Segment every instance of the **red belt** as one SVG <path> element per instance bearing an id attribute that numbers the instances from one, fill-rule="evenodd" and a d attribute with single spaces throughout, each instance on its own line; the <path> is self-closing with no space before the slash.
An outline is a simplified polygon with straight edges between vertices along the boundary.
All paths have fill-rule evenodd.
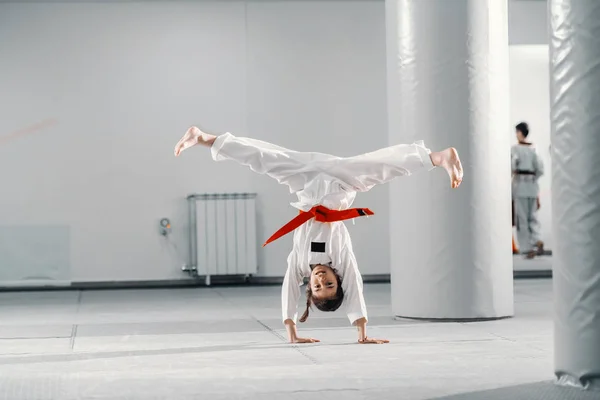
<path id="1" fill-rule="evenodd" d="M 316 221 L 325 223 L 346 220 L 363 216 L 369 216 L 375 214 L 367 208 L 356 208 L 338 211 L 336 210 L 331 210 L 323 206 L 318 205 L 312 208 L 308 212 L 300 211 L 299 215 L 286 224 L 275 233 L 264 243 L 263 247 L 270 243 L 291 232 L 314 217 Z"/>

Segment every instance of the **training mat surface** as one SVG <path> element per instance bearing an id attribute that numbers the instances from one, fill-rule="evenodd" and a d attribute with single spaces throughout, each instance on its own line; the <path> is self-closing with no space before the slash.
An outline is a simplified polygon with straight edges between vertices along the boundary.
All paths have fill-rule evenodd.
<path id="1" fill-rule="evenodd" d="M 533 400 L 600 400 L 600 391 L 585 391 L 574 388 L 569 388 L 557 386 L 552 381 L 542 382 L 512 386 L 489 390 L 461 394 L 431 399 L 432 400 Z"/>

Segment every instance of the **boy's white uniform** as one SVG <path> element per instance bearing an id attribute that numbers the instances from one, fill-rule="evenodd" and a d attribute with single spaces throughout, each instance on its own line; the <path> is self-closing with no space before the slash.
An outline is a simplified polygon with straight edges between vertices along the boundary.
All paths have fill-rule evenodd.
<path id="1" fill-rule="evenodd" d="M 527 253 L 533 249 L 537 242 L 541 240 L 540 229 L 540 224 L 538 218 L 537 203 L 537 199 L 539 195 L 539 179 L 544 173 L 544 165 L 534 146 L 530 144 L 517 144 L 511 147 L 512 172 L 513 176 L 512 187 L 512 194 L 515 206 L 517 224 L 517 238 L 521 253 Z"/>
<path id="2" fill-rule="evenodd" d="M 376 185 L 385 183 L 399 176 L 405 176 L 422 169 L 430 170 L 434 168 L 429 155 L 431 151 L 420 141 L 410 145 L 396 145 L 353 157 L 344 158 L 321 153 L 307 152 L 298 152 L 255 139 L 239 137 L 227 133 L 217 137 L 211 149 L 212 156 L 215 161 L 232 160 L 249 167 L 252 171 L 267 175 L 288 186 L 291 193 L 297 193 L 298 201 L 290 204 L 299 210 L 307 212 L 319 204 L 331 210 L 345 210 L 351 207 L 357 192 L 366 192 Z M 303 278 L 312 275 L 310 266 L 316 264 L 331 265 L 341 277 L 346 311 L 351 324 L 362 317 L 368 318 L 363 295 L 363 284 L 353 250 L 350 236 L 344 223 L 340 221 L 324 223 L 311 219 L 294 231 L 293 248 L 288 257 L 288 266 L 282 289 L 282 319 L 297 321 L 297 310 Z"/>

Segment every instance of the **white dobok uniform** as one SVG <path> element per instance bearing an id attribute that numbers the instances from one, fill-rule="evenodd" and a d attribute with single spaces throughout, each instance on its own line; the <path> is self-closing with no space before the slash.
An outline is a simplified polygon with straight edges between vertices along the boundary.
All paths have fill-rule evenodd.
<path id="1" fill-rule="evenodd" d="M 290 193 L 295 193 L 299 199 L 292 206 L 302 211 L 308 211 L 318 204 L 332 210 L 346 210 L 351 207 L 357 192 L 366 192 L 378 184 L 386 183 L 397 177 L 410 175 L 419 170 L 430 170 L 434 168 L 429 155 L 430 151 L 421 140 L 410 145 L 400 144 L 357 156 L 344 158 L 316 152 L 298 152 L 256 139 L 234 136 L 230 132 L 217 137 L 210 150 L 214 161 L 231 160 L 248 167 L 255 172 L 269 176 L 289 187 Z M 350 236 L 344 223 L 340 221 L 324 223 L 311 219 L 294 231 L 293 247 L 287 259 L 288 265 L 282 289 L 282 319 L 297 321 L 297 309 L 304 277 L 311 276 L 311 266 L 316 264 L 331 265 L 341 277 L 345 309 L 351 325 L 361 318 L 368 318 L 363 293 L 363 282 L 353 250 Z"/>
<path id="2" fill-rule="evenodd" d="M 540 224 L 538 216 L 537 199 L 540 193 L 539 182 L 540 177 L 544 175 L 544 164 L 536 149 L 532 144 L 526 143 L 519 143 L 511 147 L 512 171 L 513 178 L 512 183 L 512 194 L 516 215 L 517 237 L 518 243 L 521 253 L 527 253 L 531 251 L 541 239 Z"/>

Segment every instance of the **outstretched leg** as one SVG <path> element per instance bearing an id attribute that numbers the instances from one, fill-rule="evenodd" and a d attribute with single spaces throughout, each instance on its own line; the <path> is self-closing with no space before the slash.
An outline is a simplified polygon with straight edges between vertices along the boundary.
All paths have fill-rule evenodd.
<path id="1" fill-rule="evenodd" d="M 437 152 L 431 152 L 421 140 L 411 144 L 399 144 L 352 157 L 340 158 L 330 163 L 326 168 L 329 173 L 348 185 L 353 191 L 364 192 L 368 191 L 376 185 L 384 184 L 400 176 L 407 176 L 421 170 L 430 170 L 436 167 L 445 168 L 450 178 L 452 188 L 457 188 L 463 180 L 463 169 L 456 149 L 450 148 Z"/>
<path id="2" fill-rule="evenodd" d="M 400 145 L 392 146 L 357 156 L 344 158 L 322 153 L 294 151 L 259 140 L 247 138 L 237 138 L 230 134 L 226 134 L 219 137 L 203 132 L 198 127 L 190 127 L 174 149 L 177 157 L 184 150 L 196 145 L 210 147 L 215 160 L 232 159 L 256 172 L 268 175 L 283 184 L 287 184 L 292 192 L 302 189 L 305 183 L 319 173 L 324 172 L 336 177 L 347 184 L 351 190 L 364 192 L 376 185 L 385 183 L 399 176 L 408 175 L 422 168 L 440 167 L 446 170 L 450 178 L 452 188 L 456 188 L 461 184 L 463 177 L 463 169 L 456 149 L 450 148 L 437 152 L 430 152 L 420 141 L 409 145 Z"/>
<path id="3" fill-rule="evenodd" d="M 322 165 L 334 162 L 338 157 L 322 153 L 300 152 L 287 149 L 270 143 L 255 139 L 235 136 L 229 133 L 218 136 L 212 135 L 202 131 L 196 127 L 191 127 L 177 144 L 174 151 L 176 156 L 180 155 L 182 151 L 196 145 L 202 145 L 210 148 L 214 161 L 231 160 L 248 167 L 254 172 L 272 177 L 280 183 L 289 186 L 291 192 L 302 190 L 307 182 L 323 171 Z"/>

